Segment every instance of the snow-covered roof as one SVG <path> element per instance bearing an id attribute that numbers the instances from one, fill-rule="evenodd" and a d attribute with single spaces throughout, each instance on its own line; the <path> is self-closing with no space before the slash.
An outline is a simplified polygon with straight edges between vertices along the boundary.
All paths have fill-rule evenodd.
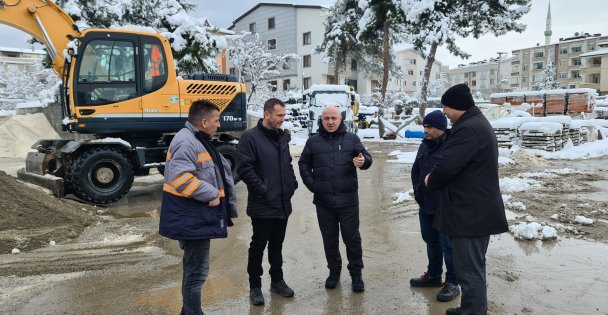
<path id="1" fill-rule="evenodd" d="M 12 52 L 27 53 L 40 54 L 45 55 L 46 53 L 46 51 L 38 49 L 19 48 L 5 47 L 0 47 L 0 52 Z"/>
<path id="2" fill-rule="evenodd" d="M 301 5 L 285 3 L 259 3 L 234 20 L 233 23 L 228 29 L 231 30 L 234 28 L 235 24 L 253 12 L 260 7 L 264 6 L 287 7 L 299 8 L 320 9 L 327 9 L 327 7 L 318 5 Z"/>
<path id="3" fill-rule="evenodd" d="M 562 94 L 571 93 L 569 94 L 576 93 L 588 93 L 591 95 L 597 95 L 596 89 L 586 88 L 577 88 L 575 89 L 562 89 L 550 90 L 528 91 L 515 92 L 495 93 L 491 94 L 489 98 L 513 97 L 518 96 L 522 96 L 542 95 L 546 94 L 551 95 Z"/>
<path id="4" fill-rule="evenodd" d="M 341 92 L 350 93 L 350 89 L 349 86 L 345 85 L 341 85 L 321 84 L 313 84 L 310 88 L 305 91 L 304 90 L 304 94 L 310 94 L 316 91 L 334 91 Z"/>
<path id="5" fill-rule="evenodd" d="M 608 48 L 603 48 L 605 49 L 601 49 L 594 51 L 585 53 L 580 55 L 580 57 L 587 57 L 604 55 L 608 55 Z"/>

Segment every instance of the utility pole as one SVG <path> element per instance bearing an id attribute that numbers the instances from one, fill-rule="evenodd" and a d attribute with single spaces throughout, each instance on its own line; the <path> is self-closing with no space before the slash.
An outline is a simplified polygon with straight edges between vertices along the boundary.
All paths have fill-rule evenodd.
<path id="1" fill-rule="evenodd" d="M 507 54 L 507 52 L 497 52 L 498 56 L 498 61 L 497 74 L 497 78 L 496 82 L 497 92 L 501 93 L 501 84 L 500 69 L 502 58 L 502 56 Z"/>

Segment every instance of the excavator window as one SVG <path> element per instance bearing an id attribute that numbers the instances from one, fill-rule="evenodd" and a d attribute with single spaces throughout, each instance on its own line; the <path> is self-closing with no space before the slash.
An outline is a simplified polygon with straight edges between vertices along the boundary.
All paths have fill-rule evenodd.
<path id="1" fill-rule="evenodd" d="M 144 93 L 149 93 L 158 90 L 166 83 L 168 74 L 167 71 L 166 59 L 164 54 L 163 47 L 158 39 L 150 37 L 148 38 L 142 37 L 142 42 L 144 54 L 144 65 L 143 69 L 144 75 L 144 86 L 143 84 Z"/>
<path id="2" fill-rule="evenodd" d="M 81 56 L 80 65 L 78 72 L 77 105 L 81 106 L 104 105 L 119 102 L 137 97 L 136 80 L 135 54 L 134 43 L 130 41 L 94 40 L 87 44 Z"/>

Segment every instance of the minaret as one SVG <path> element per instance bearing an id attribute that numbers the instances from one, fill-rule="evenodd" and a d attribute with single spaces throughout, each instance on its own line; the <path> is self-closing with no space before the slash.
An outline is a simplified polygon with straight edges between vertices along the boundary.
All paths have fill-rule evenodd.
<path id="1" fill-rule="evenodd" d="M 546 29 L 544 33 L 545 37 L 545 45 L 546 45 L 550 44 L 552 32 L 551 27 L 551 19 L 550 2 L 549 2 L 547 15 L 546 22 Z"/>

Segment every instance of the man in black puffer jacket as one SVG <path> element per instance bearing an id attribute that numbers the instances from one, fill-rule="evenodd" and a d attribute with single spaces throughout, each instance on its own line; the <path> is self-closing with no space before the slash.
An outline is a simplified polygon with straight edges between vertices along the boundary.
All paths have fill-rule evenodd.
<path id="1" fill-rule="evenodd" d="M 346 246 L 349 270 L 352 280 L 352 291 L 357 292 L 364 292 L 364 284 L 361 274 L 363 266 L 361 240 L 359 229 L 359 212 L 357 168 L 368 169 L 372 163 L 372 157 L 363 146 L 358 136 L 347 131 L 339 111 L 334 107 L 326 107 L 322 114 L 319 134 L 308 138 L 299 161 L 300 174 L 305 185 L 314 195 L 313 202 L 316 206 L 318 220 L 323 239 L 326 258 L 330 274 L 325 283 L 325 288 L 335 288 L 339 282 L 342 264 L 339 248 L 339 234 L 341 229 L 343 240 Z"/>
<path id="2" fill-rule="evenodd" d="M 282 246 L 285 236 L 288 218 L 292 211 L 291 199 L 298 185 L 291 162 L 292 158 L 289 151 L 290 134 L 280 129 L 286 115 L 285 104 L 277 98 L 271 98 L 264 103 L 264 118 L 259 120 L 257 126 L 249 130 L 242 135 L 237 148 L 240 178 L 247 185 L 248 195 L 247 214 L 252 218 L 253 233 L 249 251 L 247 271 L 249 275 L 250 291 L 250 299 L 253 305 L 264 305 L 264 299 L 261 289 L 262 263 L 264 249 L 268 243 L 268 258 L 270 263 L 271 291 L 286 297 L 294 296 L 294 291 L 287 286 L 283 278 L 282 263 Z"/>

